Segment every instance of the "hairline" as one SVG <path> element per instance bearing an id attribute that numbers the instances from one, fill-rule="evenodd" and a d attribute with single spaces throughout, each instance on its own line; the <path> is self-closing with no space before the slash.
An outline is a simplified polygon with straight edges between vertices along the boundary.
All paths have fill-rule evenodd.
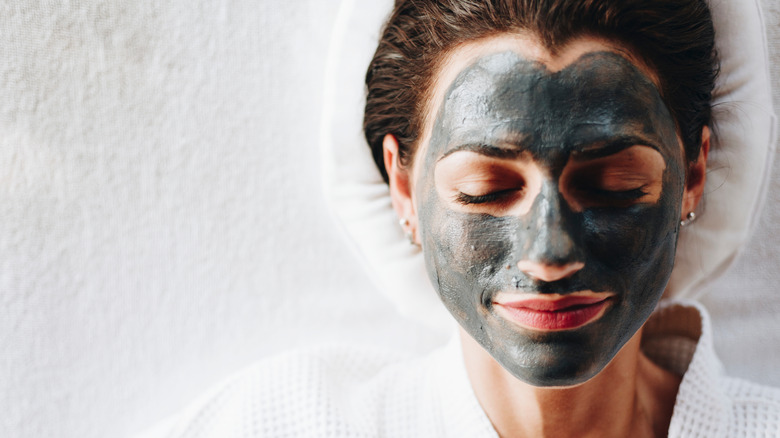
<path id="1" fill-rule="evenodd" d="M 472 55 L 462 55 L 463 50 L 478 50 L 490 40 L 515 39 L 517 43 L 526 38 L 535 44 L 551 59 L 555 59 L 576 41 L 589 40 L 606 46 L 603 51 L 611 51 L 625 58 L 641 71 L 653 83 L 661 94 L 662 88 L 658 74 L 649 64 L 632 52 L 628 44 L 591 33 L 584 33 L 572 36 L 565 41 L 555 45 L 546 44 L 534 31 L 519 29 L 492 32 L 474 39 L 465 40 L 453 45 L 442 52 L 432 64 L 429 77 L 423 85 L 425 89 L 421 95 L 418 118 L 420 122 L 419 130 L 420 134 L 415 140 L 412 148 L 413 152 L 406 164 L 411 167 L 412 181 L 416 180 L 417 157 L 430 142 L 436 115 L 440 111 L 447 91 L 463 69 L 490 53 L 476 53 Z M 462 64 L 462 68 L 450 73 L 443 78 L 442 73 L 455 66 L 456 58 L 463 58 L 458 60 L 457 65 Z M 684 157 L 685 150 L 677 124 L 675 119 L 675 129 Z M 559 71 L 577 60 L 579 56 L 566 63 L 551 71 Z M 506 48 L 525 58 L 527 56 L 511 48 Z M 442 85 L 444 79 L 447 79 L 446 88 Z M 543 60 L 537 61 L 547 65 Z M 493 53 L 498 53 L 502 50 L 497 50 Z"/>

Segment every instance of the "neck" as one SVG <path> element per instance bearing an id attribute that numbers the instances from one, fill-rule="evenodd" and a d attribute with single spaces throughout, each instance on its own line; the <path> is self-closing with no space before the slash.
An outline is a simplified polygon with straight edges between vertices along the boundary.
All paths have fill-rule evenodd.
<path id="1" fill-rule="evenodd" d="M 477 398 L 501 438 L 529 437 L 643 437 L 666 436 L 681 378 L 653 364 L 640 350 L 641 330 L 631 338 L 604 370 L 586 382 L 577 386 L 548 388 L 529 385 L 519 380 L 505 370 L 472 338 L 461 329 L 461 340 L 463 347 L 466 369 Z"/>

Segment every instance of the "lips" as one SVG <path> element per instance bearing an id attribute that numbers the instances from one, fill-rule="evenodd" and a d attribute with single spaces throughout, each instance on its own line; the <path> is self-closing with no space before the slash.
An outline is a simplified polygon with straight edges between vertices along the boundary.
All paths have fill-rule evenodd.
<path id="1" fill-rule="evenodd" d="M 503 302 L 494 302 L 494 307 L 501 316 L 525 328 L 543 331 L 569 330 L 579 328 L 600 318 L 611 303 L 611 294 L 599 293 L 589 293 L 583 295 L 532 297 L 507 300 Z"/>

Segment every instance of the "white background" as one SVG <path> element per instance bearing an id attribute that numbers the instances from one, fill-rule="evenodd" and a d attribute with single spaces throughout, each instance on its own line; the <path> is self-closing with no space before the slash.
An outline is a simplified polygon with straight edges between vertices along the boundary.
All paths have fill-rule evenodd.
<path id="1" fill-rule="evenodd" d="M 423 350 L 438 340 L 415 323 L 402 320 L 372 286 L 335 229 L 321 194 L 318 140 L 323 75 L 330 33 L 338 6 L 338 0 L 254 1 L 134 1 L 70 2 L 5 1 L 0 7 L 0 357 L 0 437 L 123 437 L 137 433 L 180 408 L 219 379 L 260 358 L 287 348 L 335 340 Z M 765 329 L 780 316 L 779 272 L 780 177 L 768 189 L 768 205 L 748 252 L 711 293 L 711 298 L 729 303 L 729 314 L 719 314 L 716 333 L 725 362 L 742 362 L 742 375 L 780 385 L 778 367 L 755 360 L 766 349 L 780 349 L 780 330 Z M 773 59 L 780 59 L 780 6 L 764 1 Z M 744 320 L 758 308 L 763 311 L 751 329 Z M 774 90 L 780 90 L 780 69 L 773 63 Z"/>

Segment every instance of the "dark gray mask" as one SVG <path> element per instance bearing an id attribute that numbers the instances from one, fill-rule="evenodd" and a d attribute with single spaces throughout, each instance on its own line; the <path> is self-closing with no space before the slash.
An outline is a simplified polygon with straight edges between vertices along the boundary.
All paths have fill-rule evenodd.
<path id="1" fill-rule="evenodd" d="M 508 371 L 523 381 L 536 386 L 565 386 L 581 383 L 601 371 L 648 318 L 663 293 L 673 266 L 685 176 L 685 165 L 674 122 L 655 85 L 626 58 L 611 52 L 591 52 L 555 73 L 512 52 L 487 55 L 462 71 L 447 91 L 433 125 L 430 143 L 420 163 L 423 167 L 415 188 L 421 236 L 429 276 L 443 302 L 462 327 Z M 547 173 L 529 211 L 521 215 L 497 215 L 459 211 L 436 190 L 435 165 L 447 155 L 462 149 L 505 158 L 529 156 Z M 572 156 L 593 150 L 595 144 L 600 154 L 609 155 L 632 145 L 650 146 L 662 155 L 665 165 L 660 196 L 653 203 L 631 202 L 632 193 L 604 194 L 606 202 L 584 208 L 573 208 L 562 195 L 560 177 Z M 584 290 L 615 293 L 610 306 L 600 318 L 577 329 L 541 332 L 522 328 L 496 314 L 492 299 L 501 291 L 522 294 L 567 294 Z M 568 277 L 550 283 L 538 280 L 517 269 L 518 260 L 535 259 L 551 264 L 584 263 L 584 267 Z"/>

